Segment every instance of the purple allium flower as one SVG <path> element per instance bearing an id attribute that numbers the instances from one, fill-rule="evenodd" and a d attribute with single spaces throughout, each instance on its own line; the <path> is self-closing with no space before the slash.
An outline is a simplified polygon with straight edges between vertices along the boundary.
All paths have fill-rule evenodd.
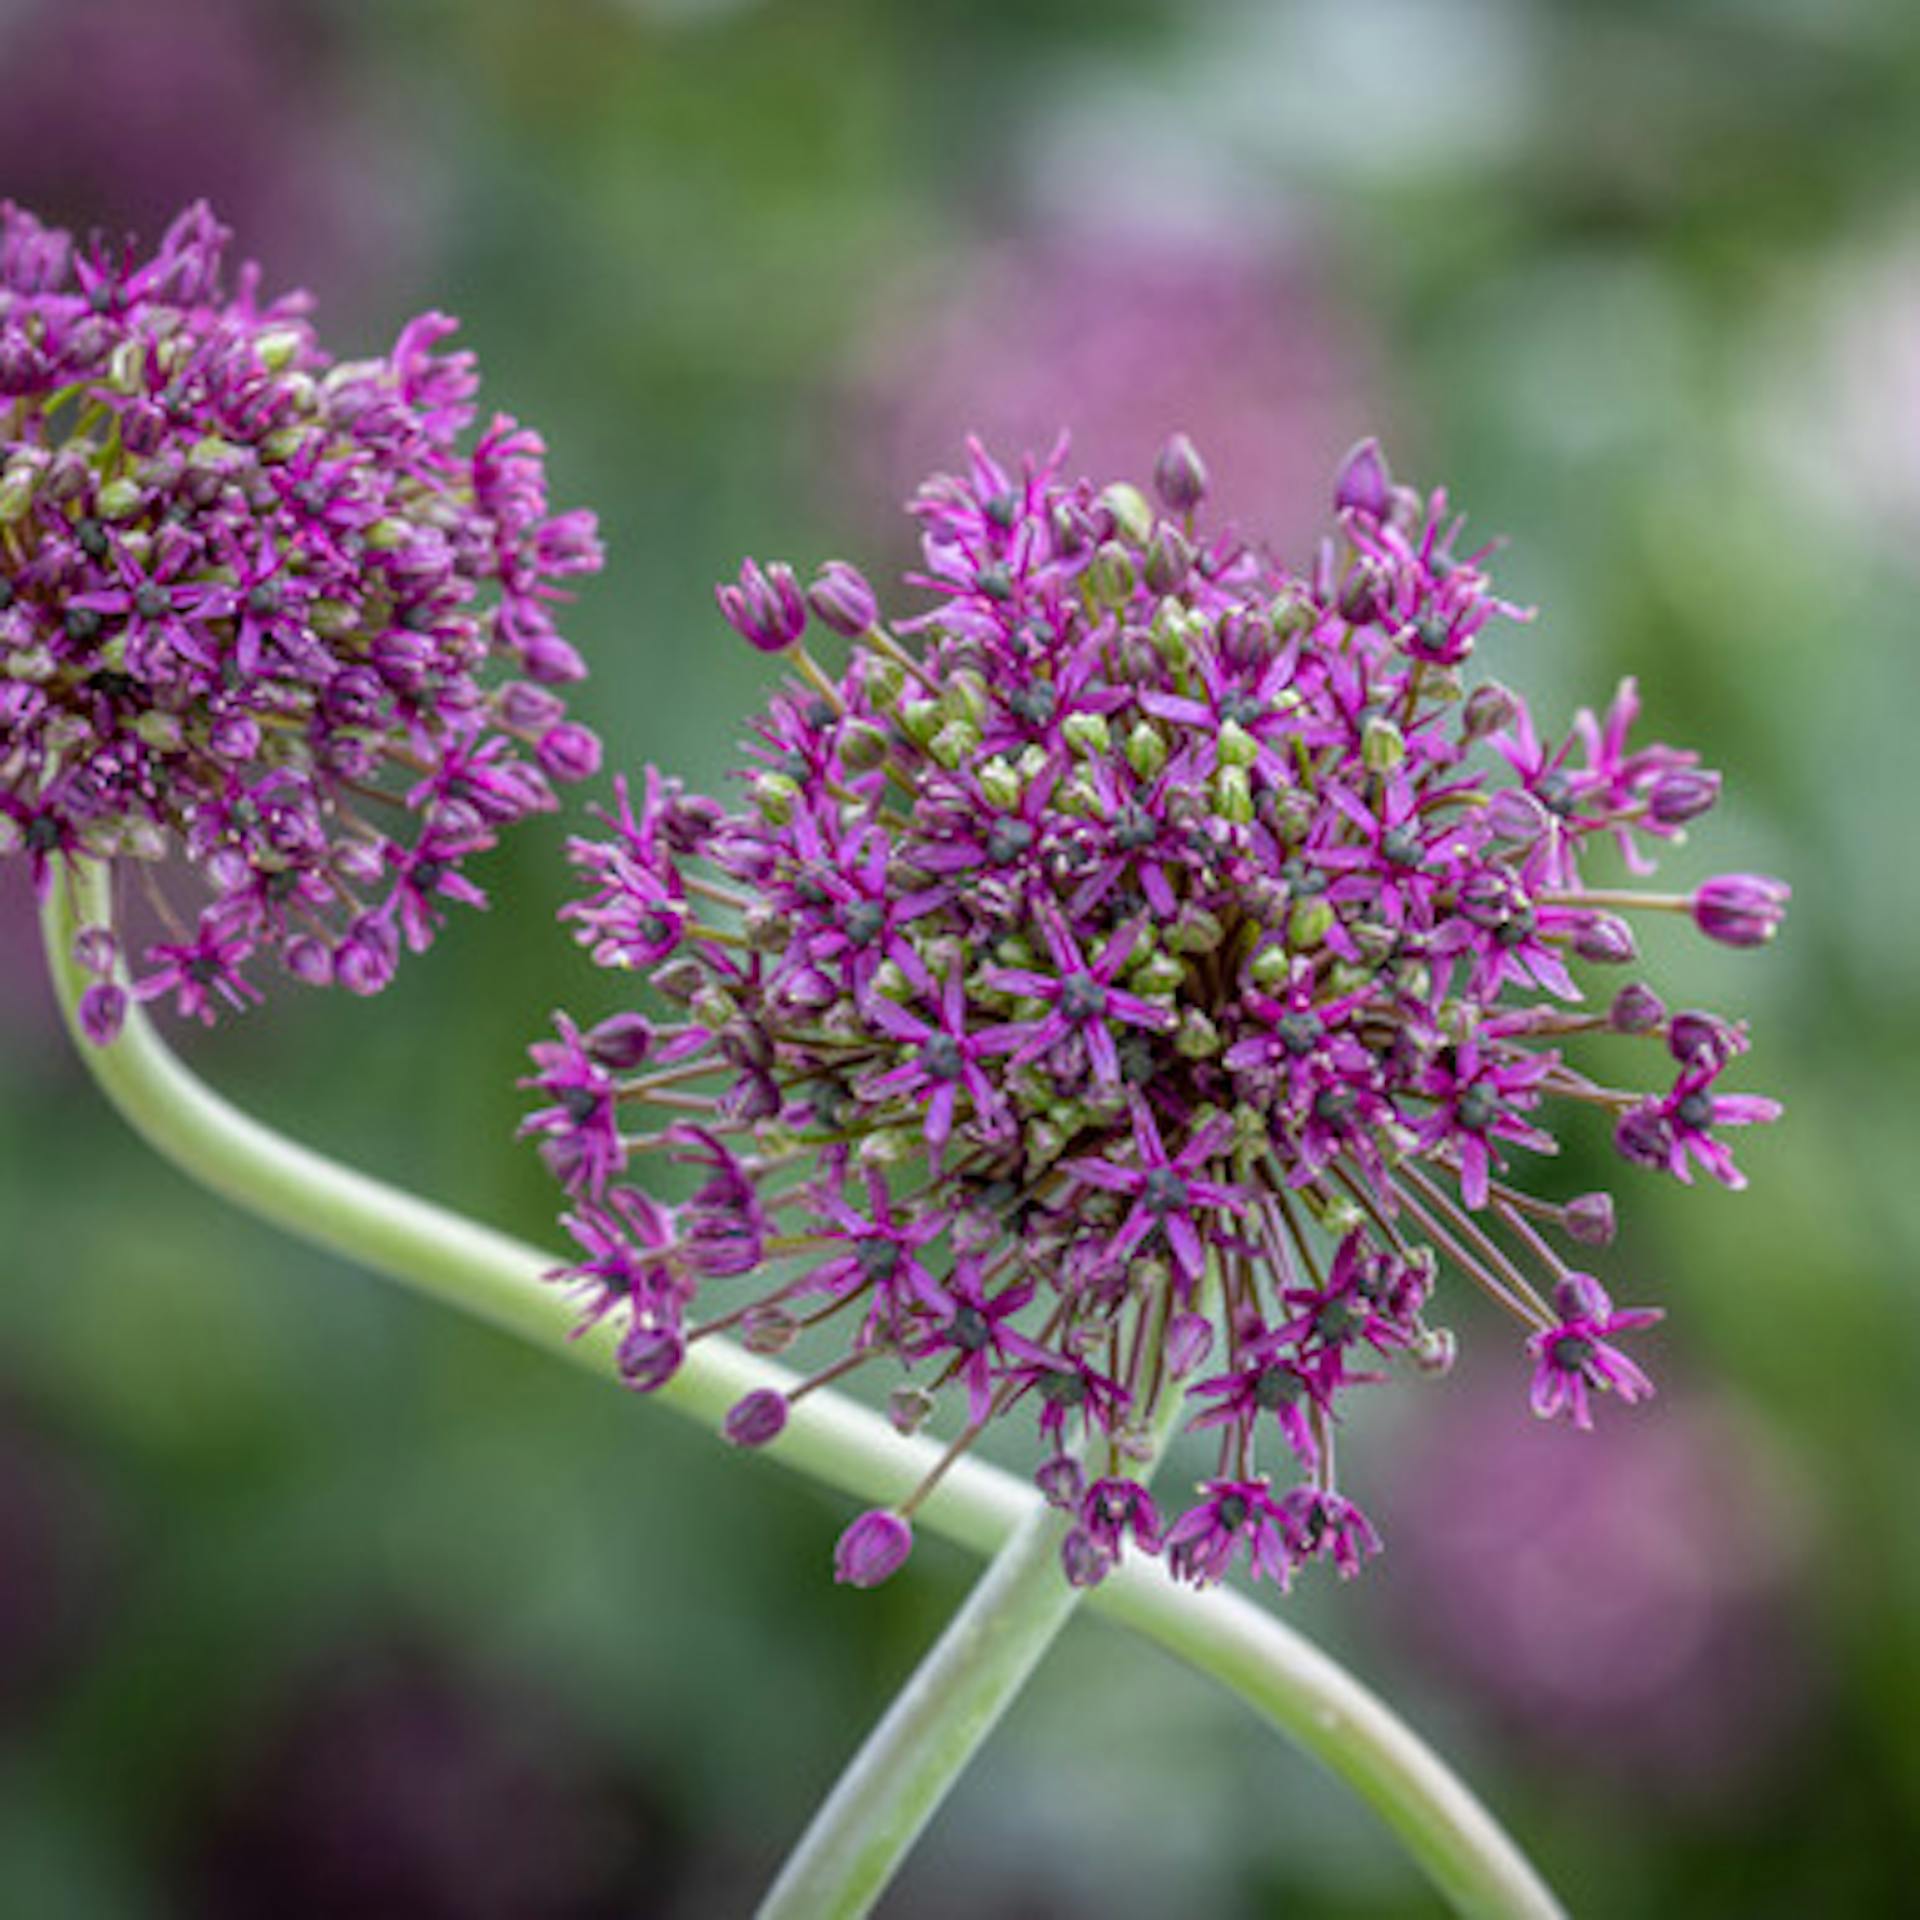
<path id="1" fill-rule="evenodd" d="M 1349 1396 L 1400 1368 L 1443 1373 L 1453 1336 L 1428 1318 L 1444 1262 L 1518 1319 L 1535 1366 L 1534 1405 L 1587 1423 L 1599 1393 L 1637 1401 L 1651 1386 L 1615 1342 L 1658 1316 L 1619 1310 L 1555 1248 L 1610 1239 L 1609 1196 L 1543 1197 L 1507 1163 L 1551 1154 L 1570 1106 L 1612 1118 L 1630 1162 L 1730 1175 L 1715 1128 L 1772 1116 L 1773 1103 L 1709 1090 L 1744 1045 L 1744 1030 L 1628 990 L 1610 1015 L 1586 1011 L 1572 969 L 1593 960 L 1597 924 L 1691 901 L 1585 885 L 1588 849 L 1672 840 L 1648 799 L 1694 756 L 1632 742 L 1633 686 L 1555 741 L 1511 692 L 1475 704 L 1465 677 L 1479 632 L 1509 608 L 1445 504 L 1393 484 L 1376 449 L 1348 463 L 1336 531 L 1302 569 L 1182 512 L 1183 565 L 1155 566 L 1171 530 L 1139 488 L 1067 480 L 1063 449 L 1010 470 L 973 442 L 964 474 L 935 479 L 917 497 L 930 605 L 902 623 L 859 612 L 828 664 L 782 610 L 781 569 L 753 569 L 734 614 L 754 641 L 785 621 L 788 675 L 751 726 L 742 801 L 730 810 L 652 771 L 571 848 L 587 896 L 563 912 L 598 963 L 649 968 L 664 1010 L 603 1046 L 565 1019 L 534 1051 L 539 1104 L 526 1124 L 573 1198 L 566 1220 L 584 1256 L 558 1276 L 626 1326 L 621 1358 L 640 1387 L 661 1385 L 690 1339 L 723 1327 L 772 1352 L 808 1326 L 841 1342 L 798 1392 L 876 1364 L 908 1374 L 892 1405 L 906 1429 L 953 1405 L 961 1450 L 993 1423 L 1033 1418 L 1046 1498 L 1075 1516 L 1062 1564 L 1076 1582 L 1101 1579 L 1126 1537 L 1200 1581 L 1239 1561 L 1278 1583 L 1314 1557 L 1351 1574 L 1379 1541 L 1335 1483 L 1333 1432 Z M 1138 1465 L 1167 1409 L 1219 1448 L 1199 1501 L 1162 1524 Z M 842 1540 L 840 1576 L 866 1585 L 899 1564 L 920 1491 Z M 710 1172 L 695 1199 L 672 1207 L 624 1183 L 659 1149 Z M 1591 1076 L 1574 1047 L 1633 1053 L 1637 1039 L 1655 1090 Z M 1185 500 L 1198 455 L 1176 447 L 1157 488 Z"/>
<path id="2" fill-rule="evenodd" d="M 595 771 L 599 746 L 537 682 L 561 672 L 549 644 L 559 580 L 600 564 L 590 515 L 549 513 L 540 440 L 497 415 L 463 451 L 477 384 L 471 354 L 438 351 L 454 322 L 433 313 L 410 322 L 386 357 L 335 364 L 314 341 L 303 295 L 264 302 L 251 266 L 221 290 L 227 234 L 202 203 L 181 214 L 150 259 L 74 242 L 10 204 L 0 209 L 0 519 L 6 530 L 0 608 L 0 847 L 21 856 L 44 891 L 58 855 L 193 873 L 200 898 L 159 902 L 168 935 L 131 960 L 137 993 L 207 1021 L 260 998 L 248 966 L 271 954 L 298 980 L 372 993 L 388 983 L 402 950 L 427 946 L 447 903 L 485 904 L 463 868 L 515 820 L 555 805 L 550 782 Z M 88 1032 L 110 1029 L 98 994 Z"/>
<path id="3" fill-rule="evenodd" d="M 1651 1779 L 1682 1803 L 1736 1797 L 1760 1775 L 1804 1753 L 1805 1711 L 1822 1682 L 1812 1612 L 1820 1555 L 1800 1463 L 1755 1411 L 1679 1386 L 1663 1398 L 1660 1418 L 1618 1425 L 1598 1447 L 1562 1421 L 1514 1424 L 1508 1383 L 1472 1366 L 1434 1406 L 1416 1439 L 1383 1459 L 1378 1506 L 1394 1545 L 1366 1599 L 1402 1654 L 1411 1646 L 1427 1671 L 1451 1674 L 1477 1714 L 1491 1714 L 1519 1745 L 1523 1765 L 1551 1765 L 1562 1781 L 1619 1776 L 1643 1797 Z"/>
<path id="4" fill-rule="evenodd" d="M 16 90 L 0 126 L 0 175 L 13 196 L 54 216 L 114 233 L 158 231 L 187 200 L 208 196 L 242 232 L 256 235 L 270 276 L 296 270 L 337 300 L 352 300 L 431 259 L 437 202 L 427 117 L 399 107 L 343 11 L 317 0 L 96 0 L 11 0 L 0 12 L 0 68 L 34 79 Z"/>
<path id="5" fill-rule="evenodd" d="M 1383 354 L 1363 315 L 1342 304 L 1334 276 L 1310 244 L 1272 246 L 1241 220 L 1182 226 L 1118 218 L 1110 194 L 1093 214 L 1044 220 L 969 249 L 944 248 L 923 275 L 889 274 L 866 303 L 873 325 L 857 343 L 843 433 L 854 449 L 863 493 L 890 512 L 901 478 L 941 460 L 969 428 L 995 446 L 1045 445 L 1068 422 L 1088 471 L 1129 474 L 1180 521 L 1198 447 L 1204 497 L 1256 503 L 1265 533 L 1289 541 L 1307 539 L 1324 512 L 1327 474 L 1353 436 L 1350 421 L 1371 411 Z M 1186 451 L 1166 467 L 1179 497 L 1164 494 L 1156 451 L 1169 445 L 1168 422 L 1185 424 Z"/>

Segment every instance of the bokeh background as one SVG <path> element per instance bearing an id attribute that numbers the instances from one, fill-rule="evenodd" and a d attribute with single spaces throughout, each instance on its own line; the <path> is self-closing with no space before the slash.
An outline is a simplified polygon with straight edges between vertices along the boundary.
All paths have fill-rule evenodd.
<path id="1" fill-rule="evenodd" d="M 916 0 L 397 0 L 0 0 L 0 191 L 80 227 L 153 232 L 180 200 L 208 192 L 276 280 L 311 284 L 335 352 L 383 341 L 421 304 L 459 312 L 498 400 L 546 430 L 560 499 L 599 507 L 612 558 L 570 628 L 596 665 L 581 705 L 623 763 L 717 778 L 761 667 L 715 617 L 709 585 L 741 556 L 904 558 L 900 500 L 976 423 L 1010 448 L 1073 424 L 1088 469 L 1141 477 L 1169 428 L 1197 436 L 1232 511 L 1304 552 L 1339 452 L 1366 431 L 1514 541 L 1504 579 L 1545 613 L 1489 662 L 1559 715 L 1637 672 L 1657 726 L 1726 768 L 1730 798 L 1674 869 L 1771 868 L 1794 880 L 1795 917 L 1768 955 L 1658 948 L 1663 980 L 1755 1023 L 1746 1083 L 1784 1096 L 1789 1119 L 1748 1146 L 1749 1194 L 1692 1193 L 1626 1174 L 1614 1292 L 1671 1309 L 1649 1346 L 1664 1395 L 1587 1436 L 1533 1426 L 1512 1344 L 1462 1307 L 1467 1363 L 1363 1423 L 1349 1475 L 1390 1549 L 1353 1587 L 1309 1581 L 1284 1605 L 1454 1754 L 1581 1915 L 1844 1916 L 1910 1912 L 1920 1843 L 1920 1206 L 1912 786 L 1920 668 L 1920 12 L 1905 0 Z M 51 1920 L 310 1915 L 525 1920 L 741 1913 L 970 1572 L 935 1543 L 886 1591 L 849 1596 L 826 1575 L 842 1502 L 228 1214 L 120 1131 L 54 1036 L 22 885 L 0 876 L 0 1911 Z M 942 1818 L 885 1909 L 903 1916 L 1423 1916 L 1439 1909 L 1371 1819 L 1228 1701 L 1157 1654 L 1090 1622 L 1076 1626 Z M 603 987 L 555 927 L 561 827 L 536 824 L 493 862 L 495 897 L 375 1004 L 288 1002 L 191 1046 L 213 1080 L 315 1142 L 528 1235 L 551 1234 L 552 1193 L 514 1132 L 521 1051 L 554 1006 L 603 1007 Z M 1573 1157 L 1568 1193 L 1614 1175 Z"/>

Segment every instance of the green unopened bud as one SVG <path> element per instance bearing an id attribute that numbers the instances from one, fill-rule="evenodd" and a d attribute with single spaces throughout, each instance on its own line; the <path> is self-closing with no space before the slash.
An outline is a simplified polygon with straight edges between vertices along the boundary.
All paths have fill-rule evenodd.
<path id="1" fill-rule="evenodd" d="M 1430 999 L 1432 982 L 1430 970 L 1423 962 L 1408 959 L 1395 968 L 1394 979 L 1399 991 L 1410 999 L 1425 1003 Z"/>
<path id="2" fill-rule="evenodd" d="M 749 792 L 754 805 L 769 824 L 777 827 L 787 825 L 791 820 L 801 793 L 797 783 L 787 775 L 768 772 L 757 775 L 750 784 Z"/>
<path id="3" fill-rule="evenodd" d="M 1126 482 L 1116 482 L 1104 489 L 1099 500 L 1113 515 L 1117 530 L 1123 538 L 1137 546 L 1144 546 L 1152 536 L 1154 525 L 1154 511 L 1144 495 L 1136 488 Z"/>
<path id="4" fill-rule="evenodd" d="M 1167 666 L 1177 673 L 1184 672 L 1191 662 L 1191 649 L 1188 610 L 1173 601 L 1163 601 L 1156 612 L 1150 628 L 1150 638 L 1155 649 Z"/>
<path id="5" fill-rule="evenodd" d="M 1249 1182 L 1255 1169 L 1266 1154 L 1271 1144 L 1271 1133 L 1267 1119 L 1257 1108 L 1242 1102 L 1233 1109 L 1232 1162 L 1235 1179 L 1243 1183 Z"/>
<path id="6" fill-rule="evenodd" d="M 1384 963 L 1393 953 L 1400 937 L 1393 928 L 1378 919 L 1364 918 L 1355 922 L 1351 930 L 1355 946 L 1364 958 L 1376 964 Z"/>
<path id="7" fill-rule="evenodd" d="M 1166 764 L 1169 752 L 1165 738 L 1152 723 L 1143 720 L 1136 723 L 1129 733 L 1124 750 L 1128 764 L 1140 779 L 1150 780 L 1156 777 Z"/>
<path id="8" fill-rule="evenodd" d="M 1319 946 L 1334 923 L 1335 915 L 1333 907 L 1323 899 L 1313 898 L 1298 901 L 1289 914 L 1287 932 L 1288 943 L 1297 951 L 1308 950 Z"/>
<path id="9" fill-rule="evenodd" d="M 1299 788 L 1275 789 L 1263 789 L 1263 817 L 1278 838 L 1286 842 L 1299 842 L 1310 829 L 1316 816 L 1316 809 L 1310 796 Z"/>
<path id="10" fill-rule="evenodd" d="M 929 744 L 943 723 L 944 718 L 940 701 L 922 698 L 904 702 L 899 711 L 900 726 L 909 739 L 923 748 Z"/>
<path id="11" fill-rule="evenodd" d="M 928 744 L 927 751 L 936 762 L 950 771 L 957 770 L 977 751 L 981 743 L 981 733 L 970 721 L 956 720 L 943 725 Z"/>
<path id="12" fill-rule="evenodd" d="M 0 523 L 13 524 L 23 519 L 32 509 L 36 476 L 30 471 L 11 469 L 0 483 Z"/>
<path id="13" fill-rule="evenodd" d="M 951 675 L 943 699 L 944 710 L 948 719 L 965 721 L 977 726 L 984 726 L 990 711 L 989 691 L 983 676 L 972 668 L 963 668 Z"/>
<path id="14" fill-rule="evenodd" d="M 1014 762 L 1015 769 L 1024 787 L 1031 784 L 1048 770 L 1049 761 L 1046 749 L 1037 743 L 1031 743 L 1023 749 Z"/>
<path id="15" fill-rule="evenodd" d="M 1309 595 L 1298 586 L 1290 586 L 1274 599 L 1269 609 L 1269 616 L 1277 636 L 1286 637 L 1303 630 L 1314 622 L 1315 608 Z"/>
<path id="16" fill-rule="evenodd" d="M 915 990 L 903 968 L 890 958 L 883 961 L 873 974 L 870 990 L 892 1001 L 901 1002 L 911 997 Z"/>
<path id="17" fill-rule="evenodd" d="M 139 511 L 144 501 L 143 489 L 134 481 L 121 476 L 101 486 L 96 497 L 96 510 L 98 518 L 115 521 L 126 518 Z"/>
<path id="18" fill-rule="evenodd" d="M 56 670 L 57 663 L 51 651 L 43 645 L 38 644 L 6 654 L 2 670 L 9 678 L 30 683 L 39 683 L 50 679 Z"/>
<path id="19" fill-rule="evenodd" d="M 1096 601 L 1111 607 L 1121 607 L 1131 598 L 1137 578 L 1133 560 L 1125 548 L 1115 542 L 1106 542 L 1098 549 L 1087 571 L 1086 577 L 1092 594 Z"/>
<path id="20" fill-rule="evenodd" d="M 1216 771 L 1213 782 L 1213 810 L 1220 819 L 1230 824 L 1244 825 L 1253 822 L 1254 810 L 1250 779 L 1245 768 L 1226 764 Z"/>
<path id="21" fill-rule="evenodd" d="M 986 760 L 976 772 L 983 796 L 989 805 L 1002 810 L 1011 810 L 1019 804 L 1023 788 L 1019 777 L 1013 767 L 1004 757 L 996 755 Z"/>
<path id="22" fill-rule="evenodd" d="M 1146 554 L 1144 565 L 1144 578 L 1149 588 L 1158 595 L 1174 593 L 1185 583 L 1192 566 L 1193 548 L 1178 528 L 1163 524 L 1155 532 Z"/>
<path id="23" fill-rule="evenodd" d="M 1061 810 L 1081 818 L 1096 820 L 1104 818 L 1107 811 L 1106 804 L 1097 790 L 1084 775 L 1077 775 L 1056 792 L 1056 802 Z"/>
<path id="24" fill-rule="evenodd" d="M 1070 749 L 1081 756 L 1105 755 L 1111 751 L 1111 731 L 1105 716 L 1098 713 L 1079 712 L 1071 715 L 1062 723 L 1061 734 Z"/>
<path id="25" fill-rule="evenodd" d="M 887 752 L 887 738 L 883 731 L 868 721 L 855 719 L 843 723 L 837 735 L 837 747 L 841 763 L 851 771 L 860 772 L 870 771 L 883 763 Z"/>
<path id="26" fill-rule="evenodd" d="M 161 752 L 177 751 L 184 740 L 184 730 L 178 715 L 158 710 L 147 710 L 135 719 L 132 729 L 145 744 Z"/>
<path id="27" fill-rule="evenodd" d="M 1258 988 L 1270 991 L 1284 983 L 1291 969 L 1291 956 L 1285 947 L 1277 943 L 1269 942 L 1257 949 L 1249 963 L 1248 970 L 1251 979 Z"/>
<path id="28" fill-rule="evenodd" d="M 1153 998 L 1177 992 L 1186 981 L 1186 969 L 1182 962 L 1169 953 L 1155 951 L 1131 971 L 1128 982 L 1131 989 L 1144 997 Z"/>
<path id="29" fill-rule="evenodd" d="M 355 627 L 357 616 L 353 606 L 337 599 L 327 598 L 313 601 L 306 610 L 306 621 L 316 634 L 323 639 L 338 640 L 349 634 Z"/>
<path id="30" fill-rule="evenodd" d="M 1001 965 L 1010 969 L 1030 969 L 1034 964 L 1036 957 L 1033 947 L 1025 935 L 1018 933 L 1011 933 L 997 943 L 994 949 L 994 957 Z"/>
<path id="31" fill-rule="evenodd" d="M 904 689 L 907 671 L 896 661 L 886 656 L 867 654 L 861 657 L 861 681 L 876 711 L 890 710 Z"/>
<path id="32" fill-rule="evenodd" d="M 1212 952 L 1218 948 L 1225 936 L 1225 927 L 1216 915 L 1204 908 L 1190 906 L 1182 909 L 1166 938 L 1168 946 L 1177 953 L 1195 955 Z"/>
<path id="33" fill-rule="evenodd" d="M 146 348 L 142 340 L 130 338 L 121 342 L 113 351 L 108 362 L 108 383 L 119 393 L 137 396 L 145 387 L 144 368 Z"/>
<path id="34" fill-rule="evenodd" d="M 699 988 L 689 1000 L 689 1009 L 700 1024 L 714 1031 L 721 1030 L 738 1017 L 739 1007 L 732 995 L 724 989 L 710 983 Z"/>
<path id="35" fill-rule="evenodd" d="M 308 438 L 308 431 L 301 427 L 284 427 L 266 435 L 259 444 L 262 459 L 272 464 L 283 464 L 301 451 Z"/>
<path id="36" fill-rule="evenodd" d="M 1217 742 L 1217 755 L 1219 763 L 1224 766 L 1239 768 L 1250 768 L 1259 757 L 1260 747 L 1258 740 L 1237 721 L 1228 718 L 1220 727 Z"/>
<path id="37" fill-rule="evenodd" d="M 1030 1178 L 1056 1161 L 1066 1146 L 1066 1139 L 1044 1120 L 1037 1120 L 1027 1124 L 1025 1135 L 1028 1150 L 1027 1171 Z"/>
<path id="38" fill-rule="evenodd" d="M 1335 1195 L 1327 1198 L 1319 1213 L 1319 1223 L 1331 1236 L 1338 1239 L 1360 1228 L 1364 1223 L 1365 1217 L 1357 1204 L 1346 1195 Z"/>
<path id="39" fill-rule="evenodd" d="M 1188 1008 L 1183 1015 L 1175 1040 L 1176 1050 L 1186 1059 L 1197 1060 L 1211 1057 L 1221 1049 L 1219 1033 L 1213 1022 L 1197 1008 Z"/>
<path id="40" fill-rule="evenodd" d="M 395 551 L 405 546 L 412 536 L 413 529 L 405 519 L 386 515 L 367 528 L 363 537 L 366 545 L 376 551 Z"/>
<path id="41" fill-rule="evenodd" d="M 863 1167 L 885 1167 L 901 1164 L 925 1145 L 918 1130 L 894 1127 L 878 1129 L 867 1134 L 856 1149 L 856 1158 Z"/>
<path id="42" fill-rule="evenodd" d="M 299 352 L 302 343 L 300 332 L 291 328 L 277 328 L 256 335 L 255 345 L 258 356 L 264 366 L 270 371 L 278 372 L 290 365 Z"/>
<path id="43" fill-rule="evenodd" d="M 1361 752 L 1362 762 L 1368 770 L 1377 773 L 1391 772 L 1404 761 L 1406 753 L 1406 742 L 1398 726 L 1392 721 L 1380 716 L 1372 716 L 1365 722 L 1362 733 Z"/>

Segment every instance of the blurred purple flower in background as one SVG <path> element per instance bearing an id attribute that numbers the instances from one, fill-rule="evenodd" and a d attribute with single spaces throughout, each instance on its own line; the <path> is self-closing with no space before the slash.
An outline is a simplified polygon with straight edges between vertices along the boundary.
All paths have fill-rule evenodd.
<path id="1" fill-rule="evenodd" d="M 224 1920 L 271 1913 L 282 1920 L 351 1914 L 365 1920 L 596 1920 L 669 1912 L 687 1862 L 685 1848 L 669 1817 L 545 1702 L 424 1648 L 374 1644 L 356 1649 L 311 1676 L 252 1739 L 237 1744 L 218 1765 L 211 1814 L 187 1875 L 185 1911 Z"/>
<path id="2" fill-rule="evenodd" d="M 1786 1753 L 1819 1684 L 1805 1651 L 1816 1643 L 1805 1616 L 1811 1543 L 1791 1461 L 1776 1433 L 1731 1399 L 1670 1388 L 1660 1420 L 1615 1423 L 1603 1448 L 1553 1422 L 1522 1428 L 1511 1417 L 1511 1381 L 1484 1370 L 1465 1375 L 1424 1420 L 1377 1502 L 1397 1547 L 1379 1575 L 1382 1611 L 1414 1664 L 1451 1674 L 1527 1748 L 1591 1772 L 1650 1779 L 1697 1802 L 1735 1800 Z"/>
<path id="3" fill-rule="evenodd" d="M 406 132 L 420 123 L 418 101 L 383 112 L 378 74 L 357 58 L 339 9 L 301 0 L 14 0 L 0 9 L 0 66 L 14 78 L 0 122 L 0 178 L 8 195 L 82 231 L 155 233 L 191 199 L 210 198 L 245 232 L 270 281 L 316 285 L 336 307 L 419 260 L 432 229 L 427 142 Z"/>
<path id="4" fill-rule="evenodd" d="M 1360 317 L 1344 310 L 1309 250 L 1257 242 L 1232 231 L 1072 230 L 1055 226 L 952 253 L 879 296 L 872 331 L 857 349 L 851 386 L 865 454 L 867 497 L 891 511 L 901 475 L 935 468 L 968 431 L 990 444 L 1044 446 L 1071 423 L 1075 465 L 1085 471 L 1147 475 L 1171 428 L 1180 427 L 1203 449 L 1215 488 L 1282 550 L 1305 545 L 1324 515 L 1325 477 L 1354 438 L 1354 421 L 1385 418 L 1371 340 Z"/>
<path id="5" fill-rule="evenodd" d="M 110 1584 L 105 1576 L 113 1554 L 112 1516 L 106 1492 L 86 1466 L 56 1436 L 10 1404 L 0 1388 L 0 1739 L 21 1716 L 31 1713 L 83 1656 L 110 1603 Z"/>

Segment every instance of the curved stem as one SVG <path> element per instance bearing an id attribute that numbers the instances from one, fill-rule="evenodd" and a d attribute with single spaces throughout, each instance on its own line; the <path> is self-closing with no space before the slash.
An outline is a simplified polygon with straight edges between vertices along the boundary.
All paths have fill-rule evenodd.
<path id="1" fill-rule="evenodd" d="M 247 1116 L 201 1082 L 176 1058 L 136 1007 L 115 1042 L 97 1047 L 80 1032 L 77 1005 L 88 981 L 72 957 L 76 930 L 110 923 L 106 873 L 86 864 L 57 875 L 43 910 L 43 935 L 56 994 L 82 1060 L 120 1115 L 162 1156 L 242 1209 L 610 1380 L 619 1379 L 608 1329 L 578 1330 L 573 1306 L 543 1279 L 557 1263 L 551 1255 L 325 1159 Z M 1529 1864 L 1469 1791 L 1402 1721 L 1353 1677 L 1265 1610 L 1228 1591 L 1194 1592 L 1173 1584 L 1158 1561 L 1125 1564 L 1089 1596 L 1095 1608 L 1221 1681 L 1355 1788 L 1398 1835 L 1458 1913 L 1493 1920 L 1554 1920 L 1562 1911 Z M 925 1476 L 941 1452 L 930 1440 L 900 1436 L 880 1414 L 826 1391 L 803 1398 L 770 1454 L 811 1477 L 874 1505 L 898 1504 Z M 956 1462 L 915 1514 L 924 1526 L 975 1552 L 991 1553 L 1042 1507 L 1036 1495 L 1011 1475 L 969 1457 Z M 737 1399 L 758 1386 L 789 1392 L 799 1383 L 789 1371 L 717 1339 L 697 1344 L 676 1379 L 654 1397 L 714 1430 Z"/>
<path id="2" fill-rule="evenodd" d="M 1084 1596 L 1063 1574 L 1060 1554 L 1074 1517 L 1043 1505 L 1023 1519 L 836 1783 L 758 1910 L 757 1920 L 835 1920 L 868 1912 L 981 1745 L 1003 1717 Z M 1169 1390 L 1155 1414 L 1150 1456 L 1137 1472 L 1147 1479 L 1178 1423 L 1182 1395 Z"/>

